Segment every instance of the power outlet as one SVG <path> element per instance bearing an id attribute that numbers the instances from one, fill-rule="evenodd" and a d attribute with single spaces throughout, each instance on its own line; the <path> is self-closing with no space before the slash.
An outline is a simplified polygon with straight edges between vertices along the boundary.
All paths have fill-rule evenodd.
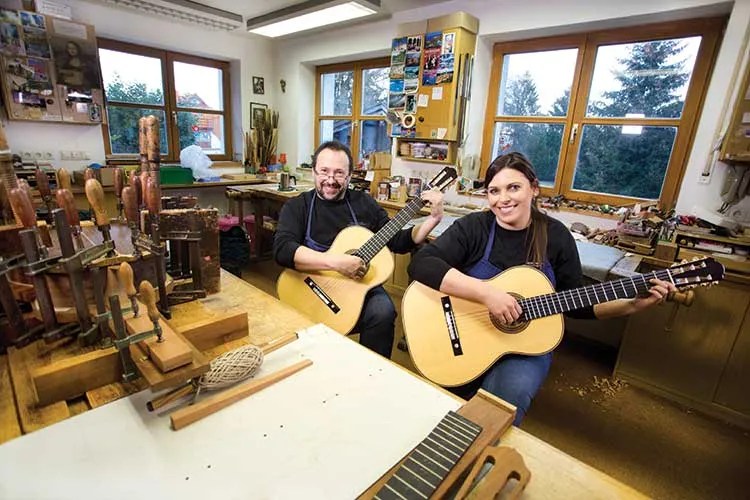
<path id="1" fill-rule="evenodd" d="M 67 161 L 72 160 L 72 152 L 70 151 L 63 151 L 61 150 L 60 152 L 60 156 L 61 160 L 65 160 Z"/>

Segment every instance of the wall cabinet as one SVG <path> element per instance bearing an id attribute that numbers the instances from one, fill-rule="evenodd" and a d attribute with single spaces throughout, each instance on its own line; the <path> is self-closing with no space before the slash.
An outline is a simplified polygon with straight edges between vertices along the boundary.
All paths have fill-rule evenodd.
<path id="1" fill-rule="evenodd" d="M 750 286 L 726 280 L 720 284 L 708 289 L 697 289 L 693 306 L 687 307 L 672 303 L 651 308 L 629 317 L 614 374 L 636 384 L 713 414 L 721 416 L 750 428 L 750 393 L 745 386 L 750 379 Z"/>

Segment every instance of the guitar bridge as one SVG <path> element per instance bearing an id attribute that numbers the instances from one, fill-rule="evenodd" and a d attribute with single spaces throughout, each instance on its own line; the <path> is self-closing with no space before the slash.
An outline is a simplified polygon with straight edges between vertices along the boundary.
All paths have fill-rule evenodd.
<path id="1" fill-rule="evenodd" d="M 449 296 L 441 297 L 441 304 L 443 311 L 447 329 L 453 351 L 454 356 L 459 356 L 463 354 L 460 337 L 459 336 L 455 316 L 450 297 Z"/>
<path id="2" fill-rule="evenodd" d="M 311 277 L 305 277 L 304 282 L 321 301 L 328 308 L 335 314 L 340 313 L 340 308 L 323 290 Z"/>

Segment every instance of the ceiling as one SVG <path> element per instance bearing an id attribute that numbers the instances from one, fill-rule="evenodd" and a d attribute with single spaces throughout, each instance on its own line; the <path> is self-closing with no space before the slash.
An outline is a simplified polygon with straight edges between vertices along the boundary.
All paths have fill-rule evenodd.
<path id="1" fill-rule="evenodd" d="M 303 0 L 255 0 L 248 2 L 237 2 L 237 0 L 201 0 L 194 2 L 241 15 L 246 19 L 260 16 L 293 5 L 303 3 Z M 445 2 L 447 0 L 381 0 L 381 11 L 389 13 L 393 13 L 418 8 L 423 6 Z"/>

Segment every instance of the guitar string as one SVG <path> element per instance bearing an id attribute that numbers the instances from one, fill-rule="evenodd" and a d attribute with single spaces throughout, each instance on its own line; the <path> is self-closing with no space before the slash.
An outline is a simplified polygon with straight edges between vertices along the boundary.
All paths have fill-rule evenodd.
<path id="1" fill-rule="evenodd" d="M 521 299 L 520 303 L 528 305 L 533 317 L 525 318 L 530 320 L 561 313 L 595 304 L 623 298 L 629 298 L 636 295 L 641 290 L 646 292 L 651 286 L 646 279 L 647 275 L 652 274 L 654 278 L 673 281 L 671 270 L 665 269 L 608 282 L 542 295 Z M 473 318 L 487 316 L 487 310 L 483 309 L 475 312 L 463 313 L 459 317 Z M 625 297 L 618 296 L 615 284 L 619 284 L 626 293 Z M 583 302 L 580 297 L 580 291 L 585 292 L 588 303 Z M 562 300 L 565 300 L 565 305 L 569 307 L 568 300 L 578 307 L 568 308 L 563 307 Z M 610 300 L 606 289 L 607 285 L 611 288 L 611 292 L 614 298 Z M 632 291 L 628 292 L 624 285 L 630 280 Z M 598 289 L 605 298 L 601 301 L 596 293 Z M 589 290 L 593 291 L 595 300 L 593 302 L 589 295 Z M 635 282 L 634 278 L 643 281 L 640 286 Z M 578 306 L 574 293 L 579 295 Z M 553 303 L 557 297 L 558 307 Z M 538 314 L 539 310 L 543 314 Z"/>

